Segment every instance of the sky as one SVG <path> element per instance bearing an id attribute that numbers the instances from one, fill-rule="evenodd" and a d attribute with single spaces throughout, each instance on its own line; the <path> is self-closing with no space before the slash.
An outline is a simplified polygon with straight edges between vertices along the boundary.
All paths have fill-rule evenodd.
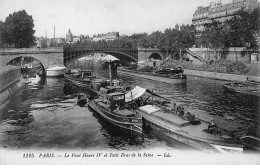
<path id="1" fill-rule="evenodd" d="M 173 28 L 177 24 L 191 24 L 193 15 L 198 6 L 208 6 L 212 2 L 217 2 L 220 0 L 0 0 L 0 20 L 3 22 L 8 15 L 21 10 L 26 10 L 26 12 L 34 18 L 34 30 L 36 30 L 35 35 L 38 37 L 47 35 L 48 38 L 54 38 L 54 25 L 55 27 L 55 37 L 63 37 L 63 39 L 70 28 L 73 35 L 89 35 L 105 33 L 114 31 L 123 34 L 130 35 L 134 33 L 140 33 L 142 32 L 151 33 L 158 30 L 163 31 L 167 28 Z M 222 3 L 227 3 L 232 0 L 222 0 Z"/>

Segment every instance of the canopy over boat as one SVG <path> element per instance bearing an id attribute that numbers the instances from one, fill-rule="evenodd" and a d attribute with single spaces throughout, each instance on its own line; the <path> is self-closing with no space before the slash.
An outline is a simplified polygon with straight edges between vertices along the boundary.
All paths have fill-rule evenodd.
<path id="1" fill-rule="evenodd" d="M 129 102 L 133 100 L 135 100 L 142 96 L 143 94 L 147 92 L 148 93 L 161 98 L 166 99 L 158 95 L 147 89 L 137 86 L 129 92 L 125 94 L 125 102 Z"/>
<path id="2" fill-rule="evenodd" d="M 60 70 L 65 70 L 67 68 L 63 66 L 54 66 L 56 67 L 48 68 L 47 71 Z"/>

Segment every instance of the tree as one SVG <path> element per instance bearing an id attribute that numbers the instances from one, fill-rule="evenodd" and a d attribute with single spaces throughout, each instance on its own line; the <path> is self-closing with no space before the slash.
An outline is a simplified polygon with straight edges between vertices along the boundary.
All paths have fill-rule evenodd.
<path id="1" fill-rule="evenodd" d="M 40 38 L 40 47 L 43 48 L 47 48 L 48 46 L 47 42 L 47 38 Z"/>
<path id="2" fill-rule="evenodd" d="M 3 40 L 6 44 L 13 45 L 17 48 L 27 48 L 31 46 L 35 45 L 35 38 L 34 36 L 35 30 L 33 30 L 34 26 L 33 20 L 32 16 L 28 15 L 25 10 L 20 10 L 22 11 L 14 12 L 13 14 L 9 14 L 9 15 L 5 20 L 4 24 L 3 25 L 3 29 L 2 36 Z"/>
<path id="3" fill-rule="evenodd" d="M 253 48 L 257 46 L 256 41 L 256 34 L 259 33 L 260 26 L 259 19 L 259 9 L 256 9 L 250 13 L 246 11 L 242 11 L 242 10 L 236 13 L 236 17 L 235 15 L 232 19 L 226 21 L 226 25 L 229 26 L 227 30 L 229 34 L 229 45 L 232 47 L 242 47 Z"/>
<path id="4" fill-rule="evenodd" d="M 0 21 L 0 48 L 4 47 L 3 46 L 2 32 L 3 28 L 3 23 L 4 22 Z"/>

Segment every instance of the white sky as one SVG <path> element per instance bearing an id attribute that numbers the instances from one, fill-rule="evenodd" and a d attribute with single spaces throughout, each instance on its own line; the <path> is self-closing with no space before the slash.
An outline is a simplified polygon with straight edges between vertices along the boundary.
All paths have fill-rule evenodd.
<path id="1" fill-rule="evenodd" d="M 210 4 L 210 2 L 216 2 L 220 0 L 0 0 L 0 20 L 4 21 L 7 16 L 12 13 L 24 9 L 27 13 L 33 17 L 36 31 L 35 36 L 45 36 L 45 30 L 49 38 L 53 37 L 54 31 L 54 24 L 56 31 L 56 37 L 64 37 L 70 28 L 73 35 L 80 35 L 80 34 L 93 36 L 93 34 L 104 33 L 115 31 L 117 31 L 121 34 L 125 34 L 129 35 L 135 33 L 145 32 L 150 33 L 157 30 L 163 31 L 167 28 L 173 28 L 176 23 L 181 24 L 191 24 L 193 14 L 198 6 L 206 6 Z M 232 0 L 222 0 L 222 3 L 230 2 Z"/>

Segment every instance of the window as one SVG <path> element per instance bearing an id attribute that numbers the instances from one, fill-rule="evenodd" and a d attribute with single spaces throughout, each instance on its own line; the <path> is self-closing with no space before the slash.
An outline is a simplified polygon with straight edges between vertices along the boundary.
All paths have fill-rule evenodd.
<path id="1" fill-rule="evenodd" d="M 226 5 L 226 9 L 229 9 L 229 5 Z"/>
<path id="2" fill-rule="evenodd" d="M 237 4 L 237 8 L 239 5 L 239 1 Z"/>
<path id="3" fill-rule="evenodd" d="M 243 3 L 244 7 L 246 5 L 246 1 L 244 1 Z"/>

